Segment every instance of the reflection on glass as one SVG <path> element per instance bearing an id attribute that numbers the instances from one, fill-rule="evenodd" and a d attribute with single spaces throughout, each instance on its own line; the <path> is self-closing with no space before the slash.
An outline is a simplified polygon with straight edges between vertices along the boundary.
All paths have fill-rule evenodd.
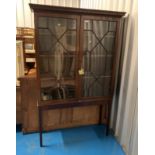
<path id="1" fill-rule="evenodd" d="M 75 86 L 71 85 L 66 85 L 62 86 L 62 85 L 58 87 L 50 87 L 42 88 L 41 91 L 42 100 L 46 100 L 53 99 L 53 100 L 58 99 L 68 99 L 75 98 Z"/>
<path id="2" fill-rule="evenodd" d="M 75 59 L 74 55 L 70 54 L 64 54 L 63 65 L 63 73 L 62 71 L 63 77 L 74 77 L 75 75 Z"/>
<path id="3" fill-rule="evenodd" d="M 94 73 L 94 75 L 103 75 L 104 73 L 105 61 L 106 53 L 103 47 L 99 44 L 94 49 L 94 50 L 90 52 L 86 52 L 86 53 L 83 58 L 84 58 L 84 67 L 85 71 Z"/>
<path id="4" fill-rule="evenodd" d="M 84 51 L 89 51 L 93 49 L 98 42 L 98 41 L 95 36 L 93 32 L 91 31 L 84 31 Z"/>
<path id="5" fill-rule="evenodd" d="M 92 30 L 92 21 L 90 20 L 85 20 L 84 23 L 84 30 Z"/>
<path id="6" fill-rule="evenodd" d="M 85 73 L 82 77 L 82 87 L 83 85 L 82 92 L 82 96 L 86 97 L 93 96 L 105 96 L 110 95 L 110 89 L 112 73 L 112 67 L 113 53 L 114 49 L 115 35 L 116 23 L 107 21 L 95 20 L 89 21 L 91 20 L 86 20 L 84 23 L 84 39 L 83 48 L 84 52 L 83 61 L 83 66 Z M 88 30 L 92 28 L 90 23 L 93 23 L 93 30 Z M 88 25 L 89 22 L 89 27 Z"/>
<path id="7" fill-rule="evenodd" d="M 115 37 L 115 33 L 111 32 L 108 32 L 106 36 L 102 39 L 102 44 L 105 48 L 109 54 L 112 53 L 112 52 L 114 48 Z"/>
<path id="8" fill-rule="evenodd" d="M 99 21 L 95 20 L 93 22 L 93 30 L 97 37 L 100 39 L 103 37 L 104 37 L 104 36 L 108 31 L 108 21 L 103 21 L 97 20 Z"/>
<path id="9" fill-rule="evenodd" d="M 110 90 L 111 76 L 109 77 L 101 77 L 96 80 L 95 81 L 93 76 L 84 76 L 82 82 L 83 87 L 82 91 L 83 89 L 82 93 L 84 97 L 95 96 L 93 97 L 97 96 L 95 97 L 102 96 L 106 96 L 110 95 Z"/>
<path id="10" fill-rule="evenodd" d="M 77 43 L 76 36 L 77 36 L 76 31 L 76 20 L 74 19 L 57 18 L 45 17 L 41 17 L 40 16 L 38 25 L 39 33 L 39 44 L 40 64 L 40 75 L 42 79 L 41 80 L 41 92 L 42 100 L 57 99 L 67 99 L 74 98 L 76 93 L 75 92 L 75 63 L 76 41 Z"/>
<path id="11" fill-rule="evenodd" d="M 45 17 L 39 17 L 38 22 L 38 27 L 43 28 L 47 28 L 47 18 Z"/>
<path id="12" fill-rule="evenodd" d="M 112 72 L 112 64 L 113 56 L 111 55 L 107 55 L 106 59 L 106 63 L 105 74 L 103 75 L 107 76 L 111 76 Z"/>
<path id="13" fill-rule="evenodd" d="M 48 18 L 48 28 L 51 32 L 53 34 L 58 38 L 62 36 L 67 30 L 72 29 L 76 29 L 76 20 L 71 19 L 57 18 Z"/>
<path id="14" fill-rule="evenodd" d="M 76 20 L 74 19 L 55 18 L 41 17 L 40 16 L 38 26 L 39 28 L 39 48 L 40 54 L 44 54 L 48 55 L 48 62 L 45 67 L 45 65 L 41 65 L 43 70 L 45 70 L 41 72 L 44 73 L 44 71 L 49 72 L 51 76 L 52 75 L 58 79 L 59 79 L 64 76 L 67 77 L 72 77 L 76 74 L 74 73 L 75 67 L 74 69 L 75 63 L 74 56 L 73 56 L 76 50 Z M 44 64 L 42 60 L 42 64 Z"/>
<path id="15" fill-rule="evenodd" d="M 40 53 L 44 54 L 45 53 L 49 52 L 52 47 L 56 42 L 56 40 L 54 36 L 50 34 L 49 30 L 47 29 L 39 29 L 39 49 Z"/>
<path id="16" fill-rule="evenodd" d="M 54 77 L 56 77 L 56 73 L 55 69 L 58 69 L 55 67 L 56 63 L 55 65 L 56 61 L 54 55 L 51 55 L 48 57 L 49 61 L 49 74 Z"/>
<path id="17" fill-rule="evenodd" d="M 111 77 L 105 77 L 104 80 L 104 86 L 103 84 L 104 88 L 104 95 L 106 96 L 111 95 L 110 91 L 111 81 Z"/>
<path id="18" fill-rule="evenodd" d="M 40 73 L 43 74 L 49 73 L 48 72 L 48 57 L 41 57 L 39 58 L 40 62 L 40 67 L 39 70 L 40 68 Z"/>
<path id="19" fill-rule="evenodd" d="M 69 31 L 65 33 L 60 40 L 60 42 L 61 42 L 63 47 L 69 51 L 75 51 L 76 47 L 76 31 Z"/>
<path id="20" fill-rule="evenodd" d="M 72 19 L 66 19 L 67 21 L 67 29 L 75 30 L 76 28 L 76 20 Z"/>
<path id="21" fill-rule="evenodd" d="M 109 31 L 116 31 L 116 22 L 108 22 L 110 23 L 109 27 Z"/>

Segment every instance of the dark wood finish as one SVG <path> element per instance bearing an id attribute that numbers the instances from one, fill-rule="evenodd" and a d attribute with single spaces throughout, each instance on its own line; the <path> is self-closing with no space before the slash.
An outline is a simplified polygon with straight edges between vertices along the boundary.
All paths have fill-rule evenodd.
<path id="1" fill-rule="evenodd" d="M 43 5 L 33 4 L 29 4 L 31 9 L 32 9 L 36 12 L 44 12 L 51 13 L 51 11 L 53 12 L 64 13 L 65 11 L 65 13 L 82 15 L 80 14 L 84 15 L 82 14 L 87 15 L 94 15 L 101 16 L 116 17 L 120 18 L 121 17 L 125 15 L 125 12 L 121 12 L 109 11 L 98 10 L 92 9 L 85 9 L 79 8 L 67 7 L 53 6 Z"/>
<path id="2" fill-rule="evenodd" d="M 22 114 L 21 101 L 21 90 L 19 86 L 17 87 L 16 85 L 16 124 L 22 124 Z"/>
<path id="3" fill-rule="evenodd" d="M 51 105 L 51 104 L 42 105 L 38 105 L 39 119 L 38 121 L 39 125 L 39 131 L 40 143 L 40 147 L 41 147 L 45 146 L 43 144 L 43 137 L 42 132 L 43 134 L 43 127 L 42 129 L 43 124 L 42 117 L 42 112 L 46 110 L 55 109 L 65 108 L 78 107 L 92 105 L 90 106 L 95 105 L 106 105 L 108 108 L 108 113 L 107 111 L 108 115 L 107 120 L 106 135 L 108 136 L 109 132 L 110 119 L 111 109 L 111 101 L 100 102 L 91 100 L 89 101 L 86 100 L 85 102 L 83 101 L 73 102 L 69 102 L 69 101 L 65 103 L 64 102 L 60 104 Z"/>
<path id="4" fill-rule="evenodd" d="M 110 103 L 106 105 L 108 110 L 107 109 L 108 113 L 107 111 L 108 114 L 107 121 L 106 134 L 108 137 L 110 126 L 110 122 L 111 108 L 111 101 Z"/>
<path id="5" fill-rule="evenodd" d="M 39 117 L 38 113 L 37 102 L 37 82 L 36 75 L 28 75 L 30 76 L 25 76 L 20 78 L 20 84 L 21 86 L 17 88 L 17 123 L 22 123 L 22 131 L 25 133 L 38 132 L 39 130 L 38 117 Z M 77 127 L 78 126 L 92 124 L 98 124 L 99 122 L 99 106 L 95 106 L 93 105 L 91 106 L 85 106 L 81 107 L 67 108 L 52 110 L 48 110 L 45 112 L 43 112 L 43 130 L 46 131 L 58 129 L 63 128 Z M 106 124 L 107 119 L 104 117 L 105 113 L 105 107 L 103 107 L 102 112 L 103 117 L 101 121 L 101 122 Z M 46 105 L 50 104 L 47 100 Z"/>
<path id="6" fill-rule="evenodd" d="M 111 99 L 110 98 L 106 99 L 102 100 L 104 99 L 95 99 L 79 100 L 74 100 L 70 101 L 72 100 L 64 101 L 59 101 L 55 103 L 52 103 L 52 104 L 47 102 L 46 104 L 44 101 L 44 105 L 42 104 L 38 105 L 39 108 L 44 110 L 55 109 L 67 108 L 78 107 L 87 106 L 100 105 L 105 104 L 106 101 L 111 101 Z"/>
<path id="7" fill-rule="evenodd" d="M 35 131 L 39 130 L 38 129 L 38 122 L 37 105 L 37 99 L 36 94 L 37 96 L 36 81 L 36 76 L 34 75 L 30 75 L 32 76 L 25 76 L 18 79 L 20 79 L 21 95 L 22 113 L 22 131 L 25 133 Z"/>
<path id="8" fill-rule="evenodd" d="M 37 95 L 38 99 L 39 121 L 40 141 L 40 146 L 43 146 L 42 139 L 42 134 L 44 122 L 42 116 L 45 110 L 57 109 L 72 108 L 76 107 L 95 106 L 93 105 L 106 108 L 104 118 L 106 118 L 106 122 L 107 126 L 106 133 L 108 135 L 110 120 L 111 107 L 116 77 L 116 73 L 119 60 L 120 50 L 119 52 L 120 40 L 120 25 L 121 19 L 125 14 L 125 12 L 104 11 L 100 10 L 96 10 L 73 8 L 66 7 L 46 6 L 42 5 L 30 4 L 30 7 L 34 10 L 35 24 L 35 31 L 36 41 L 35 41 L 37 65 L 37 87 L 38 91 Z M 76 26 L 77 26 L 75 30 L 77 34 L 76 33 L 75 52 L 75 66 L 74 71 L 76 72 L 74 77 L 75 87 L 75 96 L 71 99 L 65 98 L 53 99 L 53 96 L 47 95 L 49 99 L 43 101 L 41 89 L 43 88 L 43 84 L 41 84 L 42 80 L 45 79 L 45 76 L 50 77 L 52 76 L 49 71 L 49 55 L 46 55 L 48 63 L 46 67 L 47 67 L 47 72 L 44 77 L 42 76 L 41 69 L 40 57 L 42 57 L 41 52 L 40 54 L 42 42 L 39 42 L 39 37 L 41 38 L 39 31 L 41 28 L 39 25 L 39 18 L 42 17 L 47 25 L 49 22 L 46 17 L 58 18 L 75 19 L 76 21 Z M 83 45 L 85 40 L 84 35 L 85 30 L 84 29 L 84 20 L 92 20 L 96 22 L 101 21 L 108 22 L 108 29 L 104 35 L 100 37 L 96 33 L 94 29 L 91 30 L 93 34 L 96 38 L 97 42 L 91 51 L 95 49 L 98 45 L 103 46 L 101 52 L 105 51 L 106 54 L 104 54 L 105 64 L 104 71 L 106 71 L 107 60 L 107 56 L 110 55 L 112 63 L 110 71 L 110 75 L 108 74 L 110 82 L 106 85 L 105 79 L 106 78 L 106 72 L 98 75 L 100 79 L 100 75 L 103 75 L 102 80 L 104 83 L 103 87 L 107 86 L 108 92 L 109 93 L 105 95 L 102 91 L 102 95 L 89 96 L 89 95 L 85 96 L 83 95 L 82 86 L 83 73 L 78 73 L 82 66 L 84 55 L 85 50 Z M 113 32 L 114 46 L 112 44 L 112 51 L 107 50 L 102 43 L 102 39 L 111 31 Z M 110 26 L 111 22 L 115 22 L 116 26 L 115 30 L 110 30 Z M 49 32 L 49 25 L 48 26 L 45 26 L 49 36 L 53 35 L 50 29 Z M 55 83 L 60 84 L 60 82 L 64 82 L 60 79 L 55 81 Z M 94 78 L 96 82 L 98 79 L 95 74 Z M 60 45 L 59 39 L 62 37 L 56 39 Z M 89 79 L 91 79 L 93 75 L 89 75 Z M 65 82 L 67 83 L 67 80 L 62 76 Z M 63 50 L 65 49 L 62 42 L 61 46 L 63 46 Z M 63 36 L 67 30 L 61 34 Z M 90 55 L 90 50 L 86 50 Z M 101 116 L 99 116 L 99 121 L 101 121 Z M 61 86 L 57 86 L 58 90 Z M 101 110 L 98 114 L 102 114 Z M 88 70 L 89 73 L 93 70 Z M 44 29 L 43 25 L 42 29 Z M 109 52 L 108 55 L 107 51 Z M 60 90 L 59 95 L 60 97 Z M 90 45 L 85 45 L 88 46 Z M 91 65 L 92 61 L 90 64 Z"/>

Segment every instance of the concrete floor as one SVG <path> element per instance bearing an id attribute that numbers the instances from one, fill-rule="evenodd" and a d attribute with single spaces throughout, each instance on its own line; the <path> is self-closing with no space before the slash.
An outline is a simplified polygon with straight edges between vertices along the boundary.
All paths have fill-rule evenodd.
<path id="1" fill-rule="evenodd" d="M 88 126 L 75 128 L 67 129 L 63 129 L 55 131 L 48 132 L 43 134 L 43 143 L 46 147 L 40 148 L 39 143 L 39 134 L 37 133 L 23 135 L 22 132 L 17 132 L 16 135 L 16 155 L 125 155 L 121 147 L 117 142 L 115 138 L 111 135 L 107 136 L 105 134 L 105 126 L 101 125 L 96 125 L 92 126 Z"/>

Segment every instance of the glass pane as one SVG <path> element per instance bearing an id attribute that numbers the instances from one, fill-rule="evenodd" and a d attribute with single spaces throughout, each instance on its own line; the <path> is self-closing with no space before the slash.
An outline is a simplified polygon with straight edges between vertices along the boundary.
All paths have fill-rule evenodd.
<path id="1" fill-rule="evenodd" d="M 89 51 L 93 49 L 96 45 L 98 42 L 98 41 L 92 31 L 84 31 L 84 51 Z"/>
<path id="2" fill-rule="evenodd" d="M 77 38 L 76 29 L 76 20 L 74 19 L 56 18 L 43 17 L 39 19 L 38 28 L 39 26 L 39 50 L 41 55 L 40 58 L 40 63 L 41 85 L 41 92 L 42 100 L 57 99 L 68 99 L 73 98 L 76 96 L 75 85 L 75 63 L 76 55 L 75 53 L 77 49 L 76 48 L 76 41 L 77 43 L 76 36 Z"/>
<path id="3" fill-rule="evenodd" d="M 93 30 L 97 37 L 100 39 L 108 32 L 108 21 L 93 21 Z"/>
<path id="4" fill-rule="evenodd" d="M 93 83 L 93 79 L 92 75 L 91 77 L 89 73 L 85 73 L 85 76 L 83 76 L 82 83 L 83 88 L 82 95 L 86 97 L 87 96 L 93 96 L 93 92 L 92 87 L 89 87 L 92 85 L 89 85 Z"/>
<path id="5" fill-rule="evenodd" d="M 111 32 L 108 32 L 106 36 L 102 39 L 102 44 L 105 48 L 108 53 L 112 53 L 114 49 L 115 37 L 115 33 Z"/>
<path id="6" fill-rule="evenodd" d="M 56 64 L 57 66 L 56 62 L 57 62 L 54 55 L 50 55 L 49 58 L 49 73 L 51 77 L 57 77 L 57 67 Z"/>
<path id="7" fill-rule="evenodd" d="M 49 63 L 50 67 L 49 71 L 50 69 L 50 73 L 53 73 L 54 77 L 57 77 L 55 78 L 60 79 L 62 77 L 63 63 L 63 54 L 65 50 L 64 49 L 61 45 L 62 44 L 57 43 L 55 47 L 55 51 L 53 51 L 54 54 L 53 55 L 49 55 L 49 60 L 50 58 Z"/>
<path id="8" fill-rule="evenodd" d="M 38 20 L 38 27 L 43 28 L 47 28 L 47 18 L 45 17 L 39 17 Z"/>
<path id="9" fill-rule="evenodd" d="M 67 19 L 67 28 L 70 29 L 76 29 L 76 20 L 72 19 Z"/>
<path id="10" fill-rule="evenodd" d="M 76 31 L 69 31 L 67 32 L 66 32 L 60 40 L 60 41 L 66 50 L 71 51 L 75 51 L 76 47 L 75 44 L 76 46 Z"/>
<path id="11" fill-rule="evenodd" d="M 60 90 L 55 88 L 57 87 L 45 87 L 47 88 L 42 88 L 41 91 L 42 100 L 56 99 L 61 99 L 61 95 L 59 91 L 57 90 Z"/>
<path id="12" fill-rule="evenodd" d="M 106 53 L 104 49 L 101 45 L 102 44 L 98 44 L 96 48 L 94 48 L 94 50 L 90 52 L 88 52 L 84 55 L 83 59 L 84 57 L 84 68 L 86 72 L 91 72 L 95 74 L 96 75 L 100 75 L 104 74 L 104 69 L 103 69 L 105 65 L 105 59 Z"/>
<path id="13" fill-rule="evenodd" d="M 85 20 L 84 23 L 84 29 L 87 30 L 92 30 L 92 21 L 90 20 Z"/>
<path id="14" fill-rule="evenodd" d="M 58 38 L 62 36 L 68 29 L 76 29 L 76 20 L 69 19 L 59 18 L 48 18 L 48 27 L 52 34 L 56 36 Z"/>
<path id="15" fill-rule="evenodd" d="M 110 22 L 109 29 L 109 31 L 116 31 L 116 22 Z"/>
<path id="16" fill-rule="evenodd" d="M 55 52 L 54 50 L 54 55 L 49 55 L 49 69 L 50 75 L 55 76 L 53 77 L 57 77 L 57 79 L 64 78 L 62 77 L 70 78 L 74 78 L 75 74 L 75 55 L 71 52 L 69 52 L 65 51 L 61 45 L 57 43 L 56 48 Z"/>
<path id="17" fill-rule="evenodd" d="M 95 97 L 100 96 L 105 96 L 110 95 L 110 90 L 111 76 L 107 77 L 103 77 L 105 76 L 98 78 L 100 79 L 94 80 L 95 79 L 91 76 L 84 76 L 82 82 L 83 87 L 82 91 L 83 89 L 82 93 L 84 97 L 91 97 L 95 96 L 93 97 L 97 96 Z"/>
<path id="18" fill-rule="evenodd" d="M 68 99 L 75 98 L 75 86 L 71 85 L 63 85 L 59 86 L 51 87 L 42 88 L 41 90 L 41 94 L 42 100 L 46 100 L 53 99 L 53 100 L 60 99 Z"/>
<path id="19" fill-rule="evenodd" d="M 106 59 L 106 63 L 105 74 L 103 75 L 110 76 L 111 76 L 112 72 L 112 64 L 113 56 L 111 55 L 107 55 Z"/>
<path id="20" fill-rule="evenodd" d="M 85 30 L 86 28 L 85 23 L 84 21 L 84 36 L 83 51 L 84 49 L 83 64 L 84 74 L 82 77 L 82 96 L 85 97 L 106 96 L 110 95 L 111 78 L 112 74 L 112 65 L 115 37 L 115 32 L 111 32 L 116 30 L 115 29 L 116 25 L 114 22 L 102 21 L 98 21 L 94 20 L 93 22 L 92 20 L 93 26 L 93 30 L 91 31 Z M 89 19 L 89 23 L 91 23 L 90 21 Z"/>
<path id="21" fill-rule="evenodd" d="M 74 55 L 65 53 L 63 59 L 63 70 L 62 71 L 63 77 L 72 77 L 72 79 L 75 75 L 75 56 Z"/>
<path id="22" fill-rule="evenodd" d="M 41 54 L 44 54 L 49 52 L 50 50 L 51 52 L 51 49 L 56 42 L 56 40 L 54 36 L 52 35 L 51 34 L 48 29 L 39 29 L 39 50 Z"/>
<path id="23" fill-rule="evenodd" d="M 39 66 L 40 72 L 40 74 L 44 74 L 48 73 L 48 57 L 44 57 L 46 56 L 42 57 L 39 58 L 40 62 L 39 61 L 40 64 L 40 68 Z"/>
<path id="24" fill-rule="evenodd" d="M 106 76 L 103 80 L 104 82 L 103 86 L 104 90 L 104 96 L 106 96 L 110 95 L 110 91 L 111 81 L 111 76 L 107 77 Z"/>
<path id="25" fill-rule="evenodd" d="M 56 18 L 49 18 L 48 21 L 48 27 L 51 33 L 57 37 L 55 38 L 59 38 L 62 34 L 63 35 L 67 29 L 67 25 L 66 27 L 67 24 L 66 19 Z"/>

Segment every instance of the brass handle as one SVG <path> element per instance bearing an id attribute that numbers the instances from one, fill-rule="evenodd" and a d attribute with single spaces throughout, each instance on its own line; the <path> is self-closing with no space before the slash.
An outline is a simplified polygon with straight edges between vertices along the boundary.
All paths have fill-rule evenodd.
<path id="1" fill-rule="evenodd" d="M 84 69 L 82 68 L 79 70 L 78 71 L 79 75 L 84 75 Z"/>

